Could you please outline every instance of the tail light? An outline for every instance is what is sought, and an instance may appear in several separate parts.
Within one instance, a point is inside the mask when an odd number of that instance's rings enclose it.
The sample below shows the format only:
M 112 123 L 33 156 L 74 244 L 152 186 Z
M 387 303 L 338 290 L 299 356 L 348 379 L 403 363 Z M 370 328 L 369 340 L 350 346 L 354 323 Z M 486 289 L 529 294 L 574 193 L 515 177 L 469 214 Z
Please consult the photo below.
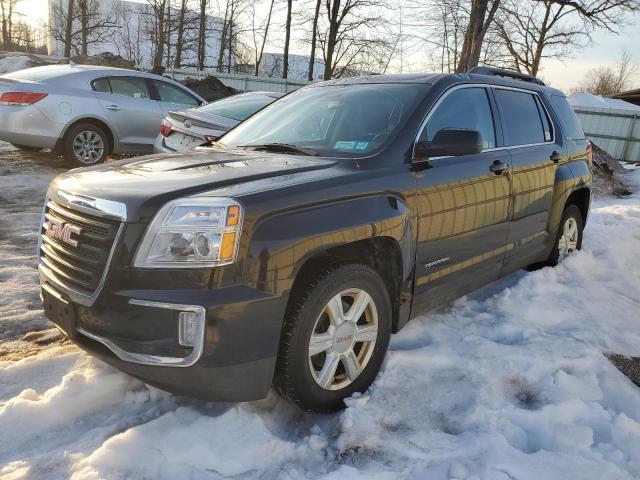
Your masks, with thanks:
M 47 93 L 35 92 L 4 92 L 0 97 L 0 104 L 7 105 L 19 105 L 24 106 L 33 104 L 43 99 L 47 96 Z
M 162 119 L 160 127 L 160 131 L 161 135 L 165 137 L 169 136 L 170 133 L 172 129 L 172 125 L 166 119 Z

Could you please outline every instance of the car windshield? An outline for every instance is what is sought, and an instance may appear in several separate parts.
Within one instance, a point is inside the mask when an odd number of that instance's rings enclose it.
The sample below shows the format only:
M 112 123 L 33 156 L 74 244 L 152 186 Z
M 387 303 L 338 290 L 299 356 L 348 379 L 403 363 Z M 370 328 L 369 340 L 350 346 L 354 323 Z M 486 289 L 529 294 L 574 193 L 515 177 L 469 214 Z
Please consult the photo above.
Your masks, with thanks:
M 200 111 L 221 116 L 227 118 L 239 121 L 244 120 L 260 109 L 276 100 L 276 98 L 262 94 L 250 94 L 248 95 L 238 95 L 226 98 L 201 107 Z
M 427 89 L 427 85 L 409 84 L 354 84 L 350 85 L 334 85 L 304 88 L 282 98 L 230 131 L 219 140 L 221 144 L 231 147 L 241 147 L 283 145 L 307 149 L 321 156 L 342 157 L 361 157 L 368 156 L 382 148 L 413 112 Z

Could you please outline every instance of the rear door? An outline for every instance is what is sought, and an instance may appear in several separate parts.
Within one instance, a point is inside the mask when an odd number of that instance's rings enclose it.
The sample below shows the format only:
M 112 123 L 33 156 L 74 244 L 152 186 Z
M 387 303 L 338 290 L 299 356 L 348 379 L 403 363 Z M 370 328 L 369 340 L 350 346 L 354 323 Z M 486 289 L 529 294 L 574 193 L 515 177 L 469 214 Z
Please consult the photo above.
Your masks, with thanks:
M 564 150 L 561 136 L 556 134 L 547 110 L 537 92 L 511 88 L 494 86 L 493 91 L 501 120 L 505 144 L 511 156 L 513 185 L 513 206 L 503 273 L 507 273 L 532 263 L 532 259 L 537 259 L 545 248 L 549 233 L 548 228 L 549 213 L 551 208 L 557 163 L 562 161 Z
M 498 278 L 508 232 L 510 203 L 510 160 L 508 150 L 499 149 L 500 130 L 495 119 L 496 114 L 489 88 L 484 86 L 464 86 L 449 90 L 431 110 L 419 139 L 429 142 L 441 128 L 459 128 L 477 130 L 481 134 L 484 148 L 482 153 L 455 157 L 436 157 L 415 166 L 420 207 L 417 249 L 415 299 L 414 304 L 418 310 L 434 307 L 468 292 Z M 506 167 L 498 172 L 494 164 Z
M 92 85 L 96 95 L 103 109 L 117 133 L 120 143 L 124 145 L 128 151 L 146 151 L 152 146 L 159 132 L 160 123 L 163 117 L 163 113 L 159 106 L 157 101 L 153 100 L 151 89 L 145 78 L 129 76 L 112 76 L 93 80 Z
M 200 101 L 186 90 L 172 83 L 154 79 L 151 81 L 157 92 L 158 105 L 165 117 L 170 111 L 176 111 L 183 110 L 186 108 L 194 108 L 200 106 Z

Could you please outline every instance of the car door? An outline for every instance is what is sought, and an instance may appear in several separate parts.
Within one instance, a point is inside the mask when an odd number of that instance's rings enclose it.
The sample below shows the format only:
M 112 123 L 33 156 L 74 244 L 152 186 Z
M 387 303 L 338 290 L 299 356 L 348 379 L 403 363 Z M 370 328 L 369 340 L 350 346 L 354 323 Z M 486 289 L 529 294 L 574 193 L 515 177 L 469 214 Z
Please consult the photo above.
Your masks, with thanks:
M 160 125 L 163 115 L 157 101 L 153 100 L 151 90 L 145 78 L 129 76 L 111 76 L 92 81 L 95 94 L 110 122 L 115 128 L 119 142 L 125 151 L 130 153 L 146 151 L 152 146 L 158 134 Z
M 561 136 L 555 134 L 550 117 L 544 104 L 538 94 L 532 91 L 495 86 L 493 91 L 502 126 L 505 145 L 511 155 L 513 185 L 512 189 L 513 201 L 512 215 L 507 243 L 510 247 L 505 257 L 503 274 L 526 266 L 538 259 L 547 246 L 549 232 L 548 227 L 549 213 L 551 209 L 557 164 L 562 160 L 564 149 Z
M 437 306 L 498 278 L 508 233 L 510 202 L 510 160 L 508 151 L 499 148 L 500 130 L 495 118 L 495 108 L 488 86 L 463 86 L 447 91 L 431 110 L 418 139 L 429 142 L 441 128 L 473 129 L 481 133 L 484 151 L 477 154 L 430 158 L 413 166 L 417 171 L 417 190 L 419 198 L 419 219 L 416 260 L 415 307 L 420 310 Z
M 169 82 L 153 79 L 152 81 L 157 93 L 157 98 L 159 107 L 165 116 L 171 111 L 184 110 L 188 108 L 194 108 L 200 106 L 201 102 L 189 92 L 182 88 Z

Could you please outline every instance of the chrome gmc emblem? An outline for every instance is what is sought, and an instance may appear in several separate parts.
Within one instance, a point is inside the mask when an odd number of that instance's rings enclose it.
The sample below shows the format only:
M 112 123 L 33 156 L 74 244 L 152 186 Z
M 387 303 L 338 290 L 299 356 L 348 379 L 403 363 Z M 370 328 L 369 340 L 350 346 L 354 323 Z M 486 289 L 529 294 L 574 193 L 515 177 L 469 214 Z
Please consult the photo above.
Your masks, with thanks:
M 82 230 L 80 227 L 66 223 L 62 221 L 50 218 L 45 222 L 43 226 L 47 235 L 73 247 L 77 247 L 78 241 L 72 238 L 72 235 L 79 235 Z

